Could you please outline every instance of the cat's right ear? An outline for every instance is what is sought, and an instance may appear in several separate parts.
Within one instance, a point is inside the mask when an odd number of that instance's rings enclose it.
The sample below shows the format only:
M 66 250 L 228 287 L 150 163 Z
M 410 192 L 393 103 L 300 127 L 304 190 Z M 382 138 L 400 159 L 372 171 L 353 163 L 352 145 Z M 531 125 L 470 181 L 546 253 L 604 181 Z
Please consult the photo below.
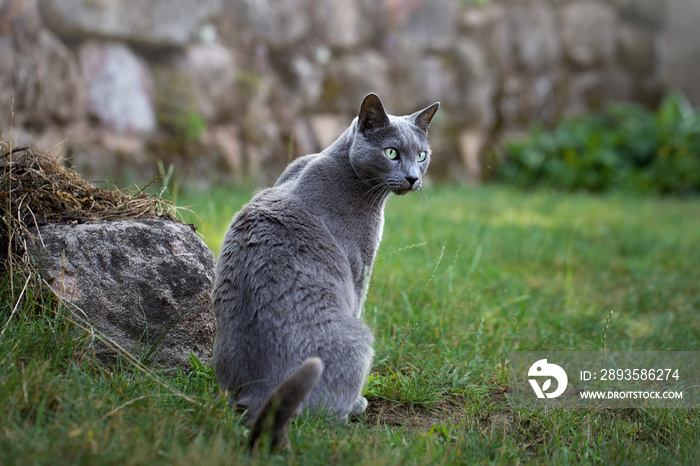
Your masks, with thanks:
M 379 97 L 373 93 L 369 93 L 364 99 L 361 106 L 358 121 L 358 130 L 363 133 L 367 131 L 383 127 L 389 125 L 389 118 L 385 111 L 382 103 Z

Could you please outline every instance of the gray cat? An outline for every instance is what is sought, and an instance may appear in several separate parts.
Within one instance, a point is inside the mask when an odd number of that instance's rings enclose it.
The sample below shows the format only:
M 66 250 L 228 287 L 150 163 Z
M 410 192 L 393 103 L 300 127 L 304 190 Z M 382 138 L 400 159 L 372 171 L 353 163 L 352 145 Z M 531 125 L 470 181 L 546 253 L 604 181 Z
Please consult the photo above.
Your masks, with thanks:
M 217 325 L 213 362 L 220 388 L 231 393 L 237 404 L 247 407 L 252 425 L 249 441 L 252 446 L 264 430 L 271 429 L 272 448 L 284 444 L 290 418 L 302 410 L 330 412 L 339 419 L 363 412 L 368 402 L 361 395 L 373 357 L 373 334 L 360 318 L 374 259 L 382 235 L 384 204 L 390 193 L 403 194 L 420 189 L 430 156 L 426 130 L 440 103 L 408 116 L 398 117 L 387 114 L 378 96 L 370 93 L 362 102 L 359 115 L 339 138 L 321 153 L 304 156 L 290 164 L 273 187 L 260 192 L 234 217 L 222 243 L 212 296 Z

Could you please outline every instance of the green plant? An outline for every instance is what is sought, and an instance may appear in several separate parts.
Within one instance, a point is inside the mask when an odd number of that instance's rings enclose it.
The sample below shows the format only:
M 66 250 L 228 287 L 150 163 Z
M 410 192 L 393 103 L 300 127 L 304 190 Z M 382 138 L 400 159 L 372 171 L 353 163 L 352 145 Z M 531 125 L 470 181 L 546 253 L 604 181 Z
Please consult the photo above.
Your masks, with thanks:
M 171 141 L 169 145 L 171 150 L 176 153 L 182 151 L 186 152 L 199 142 L 206 128 L 206 122 L 199 112 L 197 105 L 197 99 L 190 81 L 184 73 L 163 67 L 155 67 L 154 74 L 156 85 L 156 90 L 154 99 L 158 124 L 170 134 Z
M 599 192 L 618 189 L 665 194 L 687 195 L 700 193 L 700 111 L 693 109 L 681 93 L 669 93 L 654 113 L 636 104 L 615 104 L 597 114 L 564 120 L 550 132 L 535 127 L 525 139 L 507 143 L 507 158 L 501 169 L 502 180 L 526 187 L 541 185 L 572 191 L 590 191 Z

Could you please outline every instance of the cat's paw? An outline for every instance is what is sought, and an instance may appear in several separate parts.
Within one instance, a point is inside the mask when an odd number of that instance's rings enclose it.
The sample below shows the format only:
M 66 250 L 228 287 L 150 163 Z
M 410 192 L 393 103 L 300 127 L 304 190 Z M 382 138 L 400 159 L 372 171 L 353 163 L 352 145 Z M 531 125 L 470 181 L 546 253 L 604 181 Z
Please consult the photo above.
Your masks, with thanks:
M 351 412 L 350 411 L 350 416 L 357 416 L 361 414 L 366 410 L 368 403 L 367 399 L 364 397 L 360 397 L 357 401 L 355 406 Z

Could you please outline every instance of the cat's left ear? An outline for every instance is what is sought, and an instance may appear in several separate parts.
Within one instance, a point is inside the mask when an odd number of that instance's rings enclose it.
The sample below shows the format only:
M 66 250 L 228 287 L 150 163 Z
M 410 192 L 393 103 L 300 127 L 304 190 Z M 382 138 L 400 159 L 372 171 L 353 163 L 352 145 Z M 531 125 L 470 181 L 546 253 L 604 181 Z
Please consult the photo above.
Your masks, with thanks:
M 437 102 L 423 110 L 417 112 L 411 115 L 409 119 L 411 121 L 424 131 L 428 132 L 427 131 L 433 117 L 439 108 L 440 104 L 441 103 Z

